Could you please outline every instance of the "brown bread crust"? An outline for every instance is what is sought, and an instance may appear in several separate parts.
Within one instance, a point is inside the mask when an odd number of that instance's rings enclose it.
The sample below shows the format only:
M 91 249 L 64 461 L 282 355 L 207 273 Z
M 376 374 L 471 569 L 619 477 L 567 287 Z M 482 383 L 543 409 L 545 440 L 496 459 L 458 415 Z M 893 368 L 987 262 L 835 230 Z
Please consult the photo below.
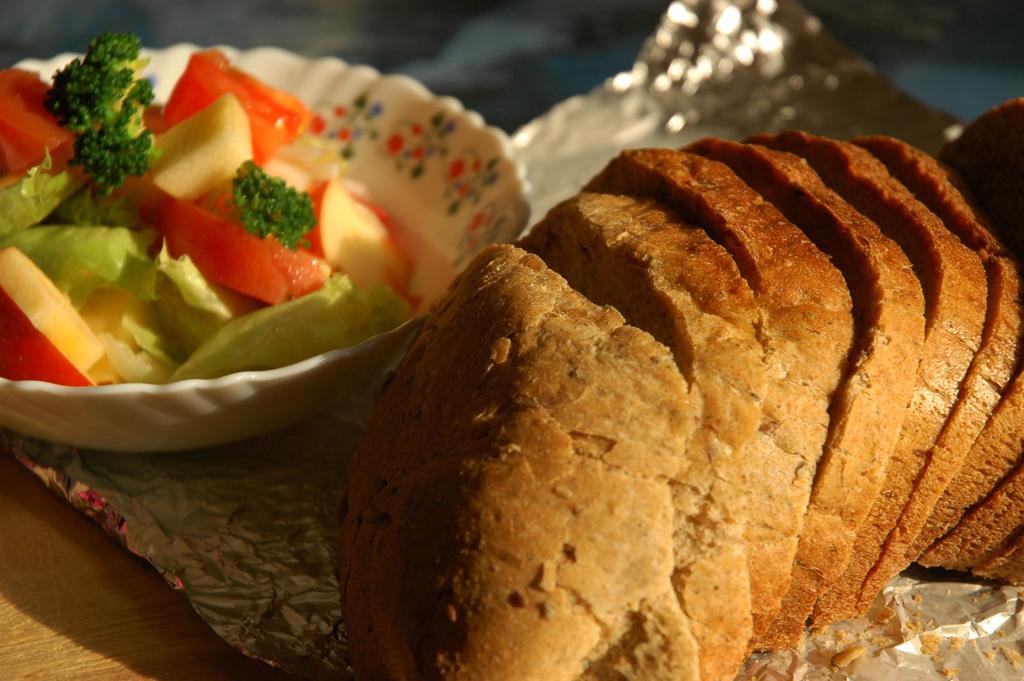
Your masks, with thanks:
M 1011 475 L 1020 462 L 1020 453 L 1024 447 L 1024 375 L 1019 368 L 990 420 L 975 443 L 969 455 L 970 465 L 965 465 L 950 486 L 950 499 L 941 501 L 928 523 L 940 537 L 918 557 L 917 562 L 930 567 L 952 567 L 956 565 L 970 566 L 961 559 L 961 548 L 958 538 L 946 543 L 945 538 L 955 533 L 970 511 L 985 503 L 1001 482 Z
M 749 482 L 752 502 L 747 533 L 755 624 L 755 638 L 759 639 L 777 614 L 788 585 L 810 493 L 811 483 L 827 432 L 829 399 L 841 377 L 854 333 L 849 293 L 839 272 L 805 235 L 722 164 L 693 154 L 667 150 L 625 151 L 588 185 L 589 189 L 655 197 L 703 228 L 729 251 L 753 291 L 761 313 L 758 328 L 771 378 L 764 402 L 765 419 L 760 429 L 767 443 L 761 460 L 751 460 Z
M 860 530 L 844 574 L 820 596 L 814 612 L 814 624 L 822 626 L 863 613 L 878 591 L 866 590 L 870 572 L 879 560 L 884 542 L 911 500 L 929 464 L 948 467 L 951 458 L 933 459 L 932 453 L 959 395 L 962 382 L 981 342 L 987 297 L 985 273 L 977 254 L 965 246 L 866 150 L 850 144 L 796 132 L 778 134 L 771 146 L 801 155 L 832 189 L 874 222 L 905 251 L 922 285 L 926 303 L 926 332 L 915 388 L 899 440 L 890 460 L 882 488 Z M 960 420 L 951 426 L 961 430 L 968 424 Z M 950 436 L 960 439 L 960 432 Z
M 1024 253 L 1024 142 L 1024 97 L 1010 100 L 989 111 L 971 123 L 958 138 L 942 148 L 939 158 L 963 177 L 973 195 L 1000 231 L 1005 242 L 1018 254 Z
M 614 306 L 630 324 L 649 332 L 672 351 L 680 370 L 691 385 L 691 398 L 704 415 L 689 446 L 693 463 L 686 482 L 702 496 L 701 505 L 683 510 L 684 522 L 676 542 L 676 565 L 680 603 L 694 625 L 704 681 L 732 681 L 742 663 L 751 637 L 750 580 L 743 537 L 746 500 L 742 494 L 750 485 L 741 473 L 744 468 L 755 468 L 774 453 L 771 442 L 759 428 L 767 376 L 762 349 L 755 332 L 759 314 L 752 294 L 730 255 L 701 229 L 685 223 L 653 202 L 600 194 L 583 193 L 554 208 L 519 245 L 537 254 L 573 288 L 595 303 Z
M 956 524 L 966 509 L 980 500 L 976 495 L 978 462 L 991 444 L 1004 442 L 1003 438 L 982 437 L 980 447 L 977 438 L 983 428 L 1002 430 L 998 420 L 1013 417 L 1024 425 L 1024 415 L 1005 410 L 993 419 L 993 413 L 1015 374 L 1021 351 L 1022 318 L 1020 305 L 1021 283 L 1018 268 L 990 227 L 988 220 L 967 197 L 961 181 L 929 155 L 893 138 L 877 136 L 857 139 L 853 142 L 867 149 L 884 163 L 892 175 L 904 184 L 966 244 L 978 253 L 986 269 L 988 284 L 987 319 L 981 345 L 962 387 L 961 396 L 932 455 L 934 462 L 949 462 L 947 466 L 930 465 L 894 531 L 887 540 L 886 553 L 874 570 L 870 587 L 877 590 Z M 1019 448 L 1013 447 L 1000 458 L 1014 459 Z M 959 430 L 953 427 L 958 420 L 965 422 Z M 1017 381 L 1016 389 L 1024 389 L 1024 382 Z
M 992 575 L 993 566 L 1001 561 L 1005 562 L 1007 554 L 1018 549 L 1013 545 L 1024 526 L 1024 466 L 1017 466 L 984 500 L 967 511 L 957 526 L 930 548 L 921 562 L 927 565 L 938 565 L 952 569 L 967 570 L 979 566 L 975 573 Z
M 1010 479 L 1020 474 L 1020 453 L 1024 439 L 1024 377 L 1018 373 L 974 449 L 981 451 L 975 470 L 964 469 L 964 474 L 973 473 L 962 491 L 962 503 L 953 508 L 943 525 L 950 532 L 922 555 L 920 562 L 927 565 L 964 565 L 975 561 L 976 573 L 997 576 L 1002 573 L 1017 574 L 1022 570 L 1013 566 L 1015 555 L 1021 555 L 1019 541 L 1007 535 L 1010 518 L 994 519 L 992 512 L 1012 497 L 1016 486 Z M 1020 133 L 1024 126 L 1024 98 L 1017 98 L 998 106 L 970 124 L 958 139 L 946 145 L 940 153 L 940 158 L 960 174 L 974 196 L 1018 256 L 1024 249 L 1024 143 Z M 982 525 L 989 521 L 995 522 L 990 528 Z
M 994 555 L 994 557 L 985 562 L 972 566 L 972 573 L 981 577 L 1004 580 L 1017 585 L 1024 584 L 1024 534 L 1018 529 L 1016 536 Z
M 726 164 L 799 227 L 842 271 L 853 300 L 856 334 L 847 369 L 830 407 L 831 421 L 823 455 L 817 469 L 789 590 L 777 619 L 757 644 L 760 649 L 782 649 L 796 646 L 819 593 L 835 580 L 846 564 L 856 533 L 883 481 L 883 473 L 902 426 L 923 339 L 924 303 L 921 288 L 905 255 L 893 241 L 882 234 L 876 225 L 831 191 L 801 158 L 755 145 L 707 145 L 704 150 Z
M 613 678 L 619 669 L 629 677 L 667 681 L 699 679 L 696 645 L 673 588 L 673 535 L 679 528 L 674 501 L 686 491 L 690 462 L 684 452 L 701 415 L 688 404 L 688 388 L 668 351 L 645 333 L 624 324 L 618 312 L 589 303 L 534 256 L 507 246 L 488 248 L 470 264 L 426 322 L 420 336 L 378 396 L 367 431 L 354 459 L 339 544 L 343 604 L 356 677 L 366 680 L 585 681 Z

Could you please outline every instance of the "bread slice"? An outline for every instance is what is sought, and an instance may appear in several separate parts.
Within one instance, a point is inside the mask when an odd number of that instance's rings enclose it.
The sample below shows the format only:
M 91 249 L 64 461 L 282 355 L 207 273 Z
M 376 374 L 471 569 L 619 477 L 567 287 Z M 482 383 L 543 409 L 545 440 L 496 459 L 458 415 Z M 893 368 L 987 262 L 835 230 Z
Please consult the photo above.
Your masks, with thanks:
M 935 448 L 960 394 L 960 387 L 982 339 L 987 298 L 985 274 L 978 255 L 958 240 L 931 211 L 926 208 L 866 150 L 849 144 L 794 131 L 773 137 L 769 145 L 804 157 L 826 183 L 904 249 L 922 285 L 926 303 L 926 334 L 913 395 L 899 441 L 887 468 L 885 482 L 859 532 L 844 574 L 819 597 L 813 621 L 820 626 L 863 613 L 878 592 L 874 584 L 868 585 L 870 572 L 880 558 L 885 540 L 914 496 L 929 466 L 950 468 L 950 458 L 934 457 Z M 945 433 L 956 442 L 963 439 L 963 428 L 973 427 L 971 423 L 955 419 Z M 948 469 L 936 475 L 949 475 Z
M 1007 244 L 1017 253 L 1024 253 L 1024 134 L 1024 97 L 1010 100 L 984 114 L 969 125 L 957 139 L 947 144 L 940 152 L 940 159 L 960 174 L 981 206 L 991 217 Z
M 984 574 L 987 566 L 999 561 L 1012 548 L 1011 544 L 1019 537 L 1024 526 L 1024 465 L 1018 465 L 983 501 L 968 510 L 955 528 L 937 542 L 927 553 L 922 562 L 927 565 L 938 565 L 952 569 L 966 570 L 981 566 L 978 574 Z
M 691 618 L 699 649 L 703 680 L 732 681 L 746 656 L 751 636 L 751 584 L 758 585 L 759 571 L 748 576 L 746 547 L 743 541 L 746 509 L 719 503 L 751 485 L 740 473 L 742 467 L 771 478 L 772 440 L 759 428 L 767 378 L 763 352 L 754 329 L 759 322 L 756 304 L 732 257 L 701 229 L 685 223 L 653 202 L 608 195 L 583 193 L 553 209 L 521 242 L 522 247 L 537 254 L 575 289 L 594 302 L 615 307 L 629 323 L 647 331 L 672 351 L 678 367 L 691 385 L 691 397 L 701 406 L 702 420 L 689 445 L 693 466 L 688 474 L 686 495 L 700 494 L 699 506 L 681 505 L 679 510 L 689 528 L 698 528 L 710 522 L 715 532 L 680 532 L 675 547 L 677 576 L 686 578 L 677 588 L 684 612 Z
M 802 158 L 753 145 L 703 144 L 701 150 L 726 164 L 805 233 L 839 268 L 851 293 L 856 324 L 854 343 L 843 379 L 831 402 L 829 432 L 815 476 L 811 499 L 797 553 L 791 584 L 778 618 L 757 644 L 762 649 L 781 649 L 796 645 L 819 594 L 839 576 L 847 563 L 855 536 L 883 482 L 883 474 L 903 423 L 923 339 L 924 303 L 921 288 L 905 255 L 893 241 L 882 234 L 876 225 L 827 188 Z
M 693 465 L 686 448 L 701 416 L 669 351 L 648 334 L 626 325 L 615 310 L 596 306 L 572 290 L 538 258 L 508 245 L 488 248 L 471 263 L 429 317 L 415 343 L 381 391 L 353 463 L 339 542 L 343 607 L 356 677 L 367 680 L 586 681 L 623 677 L 668 681 L 699 679 L 696 644 L 673 584 L 675 534 L 687 531 L 674 505 L 686 494 Z
M 971 568 L 972 573 L 981 577 L 1003 580 L 1018 585 L 1024 584 L 1024 534 L 1019 529 L 1016 536 L 1003 548 L 994 554 L 992 558 L 984 562 L 976 564 Z
M 974 446 L 981 431 L 989 423 L 1013 376 L 1021 354 L 1022 315 L 1020 306 L 1021 284 L 1018 268 L 990 227 L 988 219 L 969 200 L 959 179 L 930 156 L 896 139 L 876 136 L 856 139 L 854 143 L 867 149 L 884 163 L 892 175 L 906 186 L 966 245 L 978 253 L 986 270 L 988 287 L 987 316 L 981 344 L 961 389 L 961 395 L 932 454 L 932 460 L 887 542 L 882 558 L 875 567 L 865 591 L 877 590 L 953 526 L 967 507 L 978 500 L 968 495 L 985 448 Z M 1012 447 L 1003 458 L 1016 456 L 1017 447 Z M 1018 414 L 1016 419 L 1024 425 L 1024 415 Z
M 925 528 L 926 534 L 940 537 L 916 559 L 924 566 L 968 569 L 976 558 L 969 559 L 962 551 L 960 538 L 945 539 L 956 532 L 968 513 L 985 503 L 1001 482 L 1011 476 L 1021 461 L 1021 448 L 1024 441 L 1024 377 L 1019 368 L 990 420 L 973 446 L 961 471 L 951 484 L 947 493 L 936 506 Z
M 757 327 L 770 375 L 760 436 L 765 441 L 758 457 L 749 460 L 748 477 L 752 502 L 747 535 L 751 574 L 756 638 L 760 638 L 778 612 L 788 586 L 815 470 L 827 432 L 829 400 L 841 377 L 852 341 L 853 325 L 849 293 L 839 272 L 802 232 L 722 164 L 693 154 L 667 150 L 625 151 L 589 184 L 590 188 L 659 198 L 705 229 L 731 253 L 752 290 L 761 312 Z

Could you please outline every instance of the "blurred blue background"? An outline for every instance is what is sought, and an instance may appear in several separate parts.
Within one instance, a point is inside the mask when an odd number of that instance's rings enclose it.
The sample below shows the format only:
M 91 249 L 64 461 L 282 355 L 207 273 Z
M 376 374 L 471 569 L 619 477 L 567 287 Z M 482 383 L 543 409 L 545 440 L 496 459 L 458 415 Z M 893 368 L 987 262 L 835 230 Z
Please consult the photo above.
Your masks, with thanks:
M 146 45 L 157 47 L 183 41 L 244 47 L 272 44 L 311 56 L 335 55 L 352 62 L 372 64 L 382 70 L 404 72 L 418 77 L 437 92 L 456 96 L 493 123 L 511 131 L 568 96 L 586 92 L 612 74 L 627 69 L 668 4 L 668 0 L 590 0 L 586 2 L 559 2 L 555 0 L 513 0 L 502 2 L 467 0 L 251 0 L 3 0 L 3 20 L 0 24 L 0 56 L 6 65 L 26 57 L 46 57 L 62 51 L 81 51 L 91 36 L 109 29 L 138 32 Z M 1020 45 L 1024 28 L 1024 3 L 1020 0 L 805 0 L 805 4 L 839 40 L 869 60 L 905 90 L 928 103 L 967 120 L 1008 97 L 1024 95 L 1024 52 Z

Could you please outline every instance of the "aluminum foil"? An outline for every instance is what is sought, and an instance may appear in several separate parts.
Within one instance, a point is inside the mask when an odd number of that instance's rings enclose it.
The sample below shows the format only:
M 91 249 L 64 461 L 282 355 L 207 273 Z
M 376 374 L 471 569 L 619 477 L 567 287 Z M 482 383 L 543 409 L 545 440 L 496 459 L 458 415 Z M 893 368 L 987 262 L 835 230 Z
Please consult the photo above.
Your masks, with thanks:
M 347 678 L 346 642 L 339 604 L 333 538 L 337 528 L 336 511 L 350 454 L 365 422 L 366 400 L 350 400 L 312 421 L 249 442 L 191 453 L 132 455 L 75 450 L 0 433 L 0 449 L 11 452 L 63 498 L 98 522 L 123 547 L 147 559 L 173 587 L 182 590 L 211 628 L 242 652 L 310 679 Z M 618 74 L 590 94 L 565 101 L 515 134 L 513 142 L 534 187 L 531 200 L 535 217 L 570 195 L 622 147 L 677 146 L 710 134 L 732 138 L 791 127 L 841 137 L 871 132 L 893 134 L 933 152 L 957 129 L 954 120 L 903 95 L 863 61 L 830 38 L 801 6 L 785 0 L 685 0 L 672 3 L 630 72 Z M 739 678 L 777 681 L 954 679 L 996 681 L 1024 678 L 1024 608 L 1017 588 L 958 581 L 956 576 L 911 571 L 893 580 L 865 618 L 837 625 L 808 639 L 800 651 L 752 656 Z
M 793 128 L 840 138 L 872 133 L 893 135 L 932 153 L 959 129 L 954 119 L 903 94 L 868 64 L 823 31 L 820 21 L 794 2 L 783 0 L 678 0 L 670 5 L 653 35 L 648 38 L 632 70 L 612 76 L 603 87 L 587 95 L 566 100 L 541 117 L 521 128 L 512 139 L 527 167 L 534 193 L 531 203 L 537 218 L 555 203 L 572 195 L 623 147 L 680 146 L 708 135 L 737 139 L 753 134 Z
M 9 450 L 58 494 L 101 525 L 120 545 L 149 561 L 174 588 L 184 592 L 199 614 L 219 635 L 244 653 L 309 679 L 337 679 L 349 677 L 333 540 L 337 527 L 336 513 L 350 453 L 361 431 L 362 415 L 338 408 L 314 420 L 249 442 L 186 453 L 131 454 L 84 451 L 1 434 L 0 450 Z
M 876 599 L 866 617 L 837 624 L 808 638 L 799 650 L 770 654 L 754 654 L 736 681 L 839 681 L 849 679 L 860 681 L 928 681 L 932 680 L 997 681 L 1024 678 L 1024 614 L 1020 591 L 1017 587 L 946 580 L 933 574 L 920 573 L 896 577 Z

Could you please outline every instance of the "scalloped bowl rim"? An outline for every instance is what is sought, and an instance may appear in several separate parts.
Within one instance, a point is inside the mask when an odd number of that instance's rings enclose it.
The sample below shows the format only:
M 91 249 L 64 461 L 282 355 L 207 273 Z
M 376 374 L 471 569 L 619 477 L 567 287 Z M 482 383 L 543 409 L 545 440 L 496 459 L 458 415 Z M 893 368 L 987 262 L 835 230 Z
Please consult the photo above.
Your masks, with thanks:
M 331 363 L 357 353 L 367 344 L 391 335 L 406 333 L 409 325 L 418 324 L 424 315 L 420 314 L 389 331 L 375 335 L 353 346 L 331 350 L 279 368 L 258 370 L 245 370 L 214 378 L 181 380 L 162 384 L 128 383 L 88 386 L 68 386 L 37 380 L 13 380 L 0 378 L 0 391 L 18 391 L 59 395 L 63 394 L 108 396 L 134 394 L 173 394 L 204 389 L 216 389 L 244 381 L 261 382 L 286 380 L 322 365 Z M 143 48 L 147 55 L 180 50 L 197 51 L 207 49 L 219 49 L 228 52 L 232 58 L 256 53 L 271 55 L 275 58 L 298 59 L 312 65 L 326 62 L 347 69 L 356 69 L 366 72 L 376 80 L 400 83 L 420 99 L 437 101 L 452 112 L 464 115 L 472 127 L 486 131 L 497 139 L 504 156 L 514 166 L 518 194 L 525 204 L 529 188 L 524 164 L 515 159 L 510 137 L 502 129 L 487 124 L 480 113 L 468 109 L 455 97 L 436 95 L 424 84 L 405 74 L 383 74 L 373 66 L 351 63 L 334 56 L 310 58 L 276 46 L 260 46 L 244 49 L 223 45 L 205 47 L 190 43 L 176 43 L 163 48 Z M 19 61 L 15 67 L 35 62 L 70 61 L 81 53 L 65 52 L 46 59 L 31 58 Z

